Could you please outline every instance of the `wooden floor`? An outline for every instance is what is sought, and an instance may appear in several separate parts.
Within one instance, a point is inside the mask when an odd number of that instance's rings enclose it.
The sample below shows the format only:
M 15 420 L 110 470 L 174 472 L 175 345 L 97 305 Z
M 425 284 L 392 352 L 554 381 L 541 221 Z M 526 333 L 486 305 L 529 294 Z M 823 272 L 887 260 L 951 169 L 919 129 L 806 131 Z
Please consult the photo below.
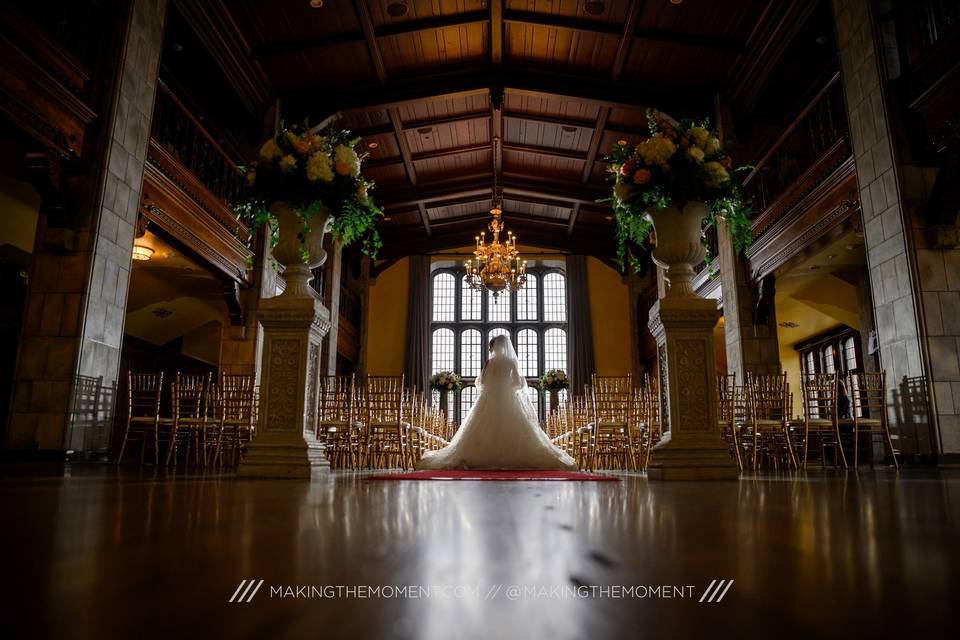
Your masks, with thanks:
M 960 473 L 863 471 L 860 475 L 754 478 L 724 483 L 650 483 L 644 477 L 624 476 L 619 483 L 531 482 L 378 482 L 339 472 L 322 481 L 259 481 L 90 466 L 46 470 L 21 466 L 0 469 L 0 540 L 4 554 L 4 623 L 30 630 L 29 637 L 136 638 L 236 637 L 385 638 L 492 638 L 883 637 L 909 632 L 914 638 L 943 637 L 960 628 Z M 421 587 L 422 598 L 280 598 L 277 588 L 340 586 Z M 603 584 L 635 587 L 634 597 L 571 597 L 578 584 L 582 595 Z M 227 602 L 245 578 L 265 581 L 250 603 Z M 735 580 L 721 602 L 697 602 L 712 580 Z M 692 587 L 686 599 L 655 599 L 649 590 L 662 585 Z

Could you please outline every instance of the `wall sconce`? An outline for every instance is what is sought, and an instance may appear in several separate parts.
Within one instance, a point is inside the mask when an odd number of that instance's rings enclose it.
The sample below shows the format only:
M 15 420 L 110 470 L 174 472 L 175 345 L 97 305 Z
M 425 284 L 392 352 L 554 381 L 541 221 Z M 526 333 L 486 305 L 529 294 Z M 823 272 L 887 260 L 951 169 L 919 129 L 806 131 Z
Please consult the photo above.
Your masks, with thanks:
M 155 250 L 144 245 L 134 244 L 132 252 L 132 259 L 136 261 L 149 261 L 155 252 Z

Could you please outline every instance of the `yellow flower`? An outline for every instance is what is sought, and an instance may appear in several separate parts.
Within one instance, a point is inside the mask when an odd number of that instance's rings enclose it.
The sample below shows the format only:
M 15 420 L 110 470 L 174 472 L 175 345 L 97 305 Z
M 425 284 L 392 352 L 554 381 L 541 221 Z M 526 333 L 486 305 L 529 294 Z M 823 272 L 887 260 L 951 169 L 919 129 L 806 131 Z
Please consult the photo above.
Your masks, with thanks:
M 357 188 L 356 192 L 358 199 L 362 201 L 362 202 L 366 202 L 368 198 L 368 192 L 367 187 L 364 183 L 360 183 Z
M 704 150 L 698 147 L 690 147 L 687 151 L 687 155 L 694 161 L 699 163 L 703 162 L 705 155 Z
M 275 140 L 271 138 L 263 144 L 259 152 L 260 158 L 268 162 L 281 155 L 281 151 Z
M 323 152 L 318 152 L 309 157 L 306 168 L 306 173 L 308 180 L 313 181 L 321 180 L 324 182 L 328 182 L 332 181 L 334 176 L 332 160 L 328 154 Z
M 355 177 L 359 176 L 360 166 L 360 161 L 355 151 L 350 147 L 343 145 L 337 145 L 334 151 L 334 155 L 336 172 L 341 175 L 351 175 Z
M 693 142 L 695 144 L 699 147 L 703 148 L 710 136 L 709 132 L 704 127 L 691 127 L 687 132 L 687 134 Z
M 668 139 L 660 135 L 656 135 L 646 140 L 638 145 L 637 151 L 645 163 L 663 165 L 672 157 L 676 150 L 676 145 Z
M 715 137 L 710 137 L 706 142 L 703 147 L 704 152 L 708 155 L 713 155 L 720 151 L 720 141 Z
M 293 155 L 288 155 L 283 156 L 280 162 L 280 167 L 283 172 L 287 173 L 293 170 L 296 166 L 297 162 Z
M 729 173 L 727 171 L 719 162 L 713 161 L 703 164 L 704 169 L 707 173 L 707 185 L 713 187 L 718 187 L 722 184 L 730 179 Z

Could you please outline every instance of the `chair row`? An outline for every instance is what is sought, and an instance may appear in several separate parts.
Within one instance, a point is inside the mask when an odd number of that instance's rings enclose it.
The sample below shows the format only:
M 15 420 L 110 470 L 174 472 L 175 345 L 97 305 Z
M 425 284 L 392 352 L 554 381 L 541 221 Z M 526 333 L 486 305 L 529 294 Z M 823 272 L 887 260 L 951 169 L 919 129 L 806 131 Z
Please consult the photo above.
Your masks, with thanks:
M 452 426 L 431 403 L 429 395 L 404 387 L 404 376 L 366 376 L 359 381 L 354 375 L 342 376 L 326 376 L 320 378 L 316 435 L 325 445 L 326 453 L 332 467 L 354 469 L 397 468 L 413 468 L 425 451 L 443 448 L 452 436 Z
M 170 388 L 170 412 L 163 411 L 164 373 L 127 373 L 127 415 L 117 462 L 121 462 L 129 446 L 139 441 L 139 463 L 145 463 L 147 449 L 152 450 L 153 464 L 160 464 L 162 446 L 167 446 L 163 461 L 168 465 L 178 461 L 180 451 L 184 452 L 184 462 L 192 461 L 198 465 L 237 465 L 247 443 L 255 434 L 257 420 L 258 394 L 254 376 L 222 374 L 217 381 L 212 374 L 185 374 L 177 372 Z
M 592 376 L 592 385 L 587 385 L 583 395 L 575 395 L 567 402 L 561 404 L 557 412 L 548 417 L 547 430 L 553 442 L 567 451 L 577 462 L 581 469 L 645 470 L 649 462 L 650 452 L 660 439 L 661 431 L 659 390 L 656 379 L 646 374 L 636 386 L 631 374 L 623 376 Z
M 880 436 L 894 466 L 898 465 L 888 422 L 886 372 L 858 372 L 841 375 L 834 373 L 806 374 L 801 379 L 803 416 L 791 418 L 791 396 L 785 373 L 774 375 L 748 375 L 745 385 L 737 385 L 735 373 L 718 378 L 719 414 L 720 430 L 741 470 L 748 465 L 755 471 L 763 464 L 776 468 L 806 468 L 813 443 L 818 445 L 821 464 L 825 466 L 828 450 L 832 451 L 832 461 L 835 466 L 848 468 L 848 451 L 853 465 L 857 468 L 864 436 L 871 445 L 875 436 Z

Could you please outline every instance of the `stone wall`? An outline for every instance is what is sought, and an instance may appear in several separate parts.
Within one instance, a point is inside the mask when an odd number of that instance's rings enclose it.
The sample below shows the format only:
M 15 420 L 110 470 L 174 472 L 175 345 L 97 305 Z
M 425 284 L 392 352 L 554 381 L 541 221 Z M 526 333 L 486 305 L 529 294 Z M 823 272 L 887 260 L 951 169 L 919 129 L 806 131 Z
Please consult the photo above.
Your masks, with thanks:
M 880 365 L 887 372 L 890 417 L 900 437 L 897 446 L 906 454 L 960 453 L 960 424 L 957 417 L 960 374 L 958 347 L 960 301 L 957 252 L 930 247 L 922 209 L 931 179 L 930 172 L 911 164 L 908 151 L 897 146 L 899 124 L 886 96 L 870 0 L 833 0 L 841 62 L 841 67 L 858 179 L 876 328 L 880 349 Z
M 91 167 L 67 179 L 73 200 L 73 242 L 63 242 L 64 230 L 48 227 L 46 216 L 41 216 L 30 282 L 6 446 L 15 449 L 103 449 L 108 445 L 109 422 L 104 414 L 90 420 L 76 406 L 84 402 L 82 390 L 99 383 L 105 398 L 111 398 L 117 386 L 133 245 L 144 165 L 149 137 L 166 10 L 166 0 L 132 0 L 116 59 L 115 73 L 104 78 L 110 87 L 101 112 L 105 114 L 97 125 L 101 143 L 91 155 Z

